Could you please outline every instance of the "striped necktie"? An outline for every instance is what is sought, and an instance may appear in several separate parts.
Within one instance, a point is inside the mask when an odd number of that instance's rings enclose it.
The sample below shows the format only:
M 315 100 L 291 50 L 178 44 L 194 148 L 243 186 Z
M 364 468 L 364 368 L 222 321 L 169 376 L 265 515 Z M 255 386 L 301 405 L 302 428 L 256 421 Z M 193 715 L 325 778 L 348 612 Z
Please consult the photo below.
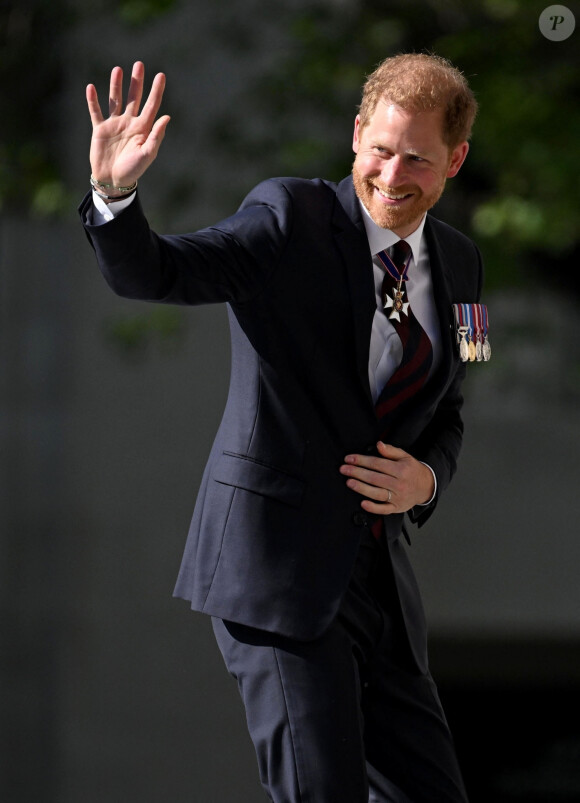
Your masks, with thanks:
M 414 315 L 405 294 L 405 282 L 411 256 L 411 248 L 405 240 L 399 240 L 394 246 L 378 255 L 386 269 L 382 287 L 382 301 L 384 309 L 401 340 L 403 348 L 401 361 L 380 394 L 375 407 L 377 416 L 380 422 L 382 437 L 387 435 L 389 430 L 396 419 L 404 413 L 405 403 L 421 390 L 429 374 L 433 358 L 432 345 L 426 333 Z

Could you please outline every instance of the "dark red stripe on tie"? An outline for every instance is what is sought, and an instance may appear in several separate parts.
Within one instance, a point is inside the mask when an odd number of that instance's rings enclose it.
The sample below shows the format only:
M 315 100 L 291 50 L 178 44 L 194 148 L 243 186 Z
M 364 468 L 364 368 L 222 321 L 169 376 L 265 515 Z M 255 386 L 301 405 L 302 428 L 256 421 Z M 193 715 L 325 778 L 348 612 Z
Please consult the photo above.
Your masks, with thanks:
M 402 412 L 402 406 L 420 391 L 427 380 L 432 363 L 433 355 L 431 342 L 409 306 L 406 314 L 401 311 L 397 318 L 389 318 L 401 340 L 403 351 L 401 361 L 382 391 L 376 403 L 376 413 L 381 425 L 381 437 L 386 436 L 393 421 L 393 416 Z M 404 241 L 399 241 L 393 248 L 391 259 L 403 276 L 409 264 L 410 246 Z M 399 286 L 404 288 L 404 283 L 399 284 L 389 272 L 385 272 L 383 283 L 383 300 L 387 295 L 393 297 L 393 289 Z M 386 308 L 385 314 L 392 314 L 392 308 Z M 380 261 L 385 261 L 382 256 Z
M 383 528 L 383 518 L 381 515 L 371 526 L 371 530 L 372 534 L 377 541 L 381 539 Z

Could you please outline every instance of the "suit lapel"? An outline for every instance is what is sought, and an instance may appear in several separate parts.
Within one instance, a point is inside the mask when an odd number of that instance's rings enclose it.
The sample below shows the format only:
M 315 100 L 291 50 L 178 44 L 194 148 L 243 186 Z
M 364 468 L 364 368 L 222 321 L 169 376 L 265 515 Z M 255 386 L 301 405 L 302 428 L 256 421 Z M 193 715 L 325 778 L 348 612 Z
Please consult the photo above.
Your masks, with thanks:
M 370 403 L 372 403 L 368 374 L 369 351 L 373 317 L 376 309 L 375 290 L 371 256 L 367 237 L 350 175 L 338 185 L 337 198 L 333 216 L 333 228 L 335 241 L 343 258 L 351 300 L 354 326 L 357 367 L 359 377 Z
M 439 393 L 455 369 L 455 353 L 452 314 L 452 304 L 453 268 L 449 255 L 443 254 L 431 217 L 427 216 L 424 232 L 428 249 L 434 297 L 438 316 L 441 336 L 442 354 L 441 363 L 435 375 L 427 385 L 428 392 L 435 394 Z
M 368 376 L 369 351 L 373 317 L 376 309 L 376 303 L 372 262 L 368 240 L 350 175 L 337 186 L 337 202 L 333 214 L 333 228 L 335 241 L 343 259 L 351 299 L 358 375 L 369 401 L 373 405 Z M 452 254 L 443 253 L 436 231 L 436 223 L 428 214 L 424 231 L 429 254 L 434 296 L 440 325 L 442 352 L 441 364 L 420 395 L 421 404 L 429 404 L 441 394 L 456 366 L 456 360 L 452 314 L 452 298 L 453 276 Z
M 404 415 L 396 420 L 390 433 L 392 441 L 395 445 L 404 444 L 404 449 L 417 438 L 416 430 L 417 422 L 421 421 L 423 412 L 436 405 L 443 395 L 457 368 L 457 361 L 454 348 L 452 319 L 451 292 L 453 286 L 452 275 L 453 268 L 449 254 L 444 254 L 429 217 L 428 216 L 424 230 L 428 250 L 434 297 L 439 322 L 442 352 L 440 364 L 435 373 L 426 383 L 420 392 L 410 399 Z

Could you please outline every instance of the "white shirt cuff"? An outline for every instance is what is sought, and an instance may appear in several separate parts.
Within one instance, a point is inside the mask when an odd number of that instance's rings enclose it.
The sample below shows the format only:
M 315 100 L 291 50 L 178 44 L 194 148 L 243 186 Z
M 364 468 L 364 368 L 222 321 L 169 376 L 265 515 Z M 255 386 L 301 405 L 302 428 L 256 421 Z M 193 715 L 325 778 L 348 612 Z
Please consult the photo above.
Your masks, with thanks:
M 431 471 L 433 477 L 434 483 L 434 491 L 432 496 L 427 502 L 416 505 L 417 507 L 421 507 L 430 505 L 434 500 L 436 496 L 437 492 L 437 479 L 435 473 L 431 467 L 426 462 L 419 461 L 424 465 Z
M 136 195 L 135 191 L 127 198 L 107 204 L 97 193 L 93 191 L 92 196 L 95 209 L 95 213 L 93 221 L 93 225 L 101 225 L 112 220 L 121 212 L 132 203 Z

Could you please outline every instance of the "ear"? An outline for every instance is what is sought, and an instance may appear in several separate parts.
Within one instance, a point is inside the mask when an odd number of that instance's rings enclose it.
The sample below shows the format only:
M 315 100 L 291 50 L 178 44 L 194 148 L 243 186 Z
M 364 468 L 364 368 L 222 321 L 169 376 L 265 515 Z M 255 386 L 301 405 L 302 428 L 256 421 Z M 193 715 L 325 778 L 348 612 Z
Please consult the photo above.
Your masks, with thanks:
M 353 138 L 352 148 L 354 153 L 358 153 L 360 142 L 361 127 L 360 120 L 360 115 L 357 115 L 355 119 Z
M 446 176 L 448 178 L 454 177 L 459 171 L 466 157 L 469 150 L 469 145 L 467 141 L 465 141 L 452 150 L 450 162 Z

